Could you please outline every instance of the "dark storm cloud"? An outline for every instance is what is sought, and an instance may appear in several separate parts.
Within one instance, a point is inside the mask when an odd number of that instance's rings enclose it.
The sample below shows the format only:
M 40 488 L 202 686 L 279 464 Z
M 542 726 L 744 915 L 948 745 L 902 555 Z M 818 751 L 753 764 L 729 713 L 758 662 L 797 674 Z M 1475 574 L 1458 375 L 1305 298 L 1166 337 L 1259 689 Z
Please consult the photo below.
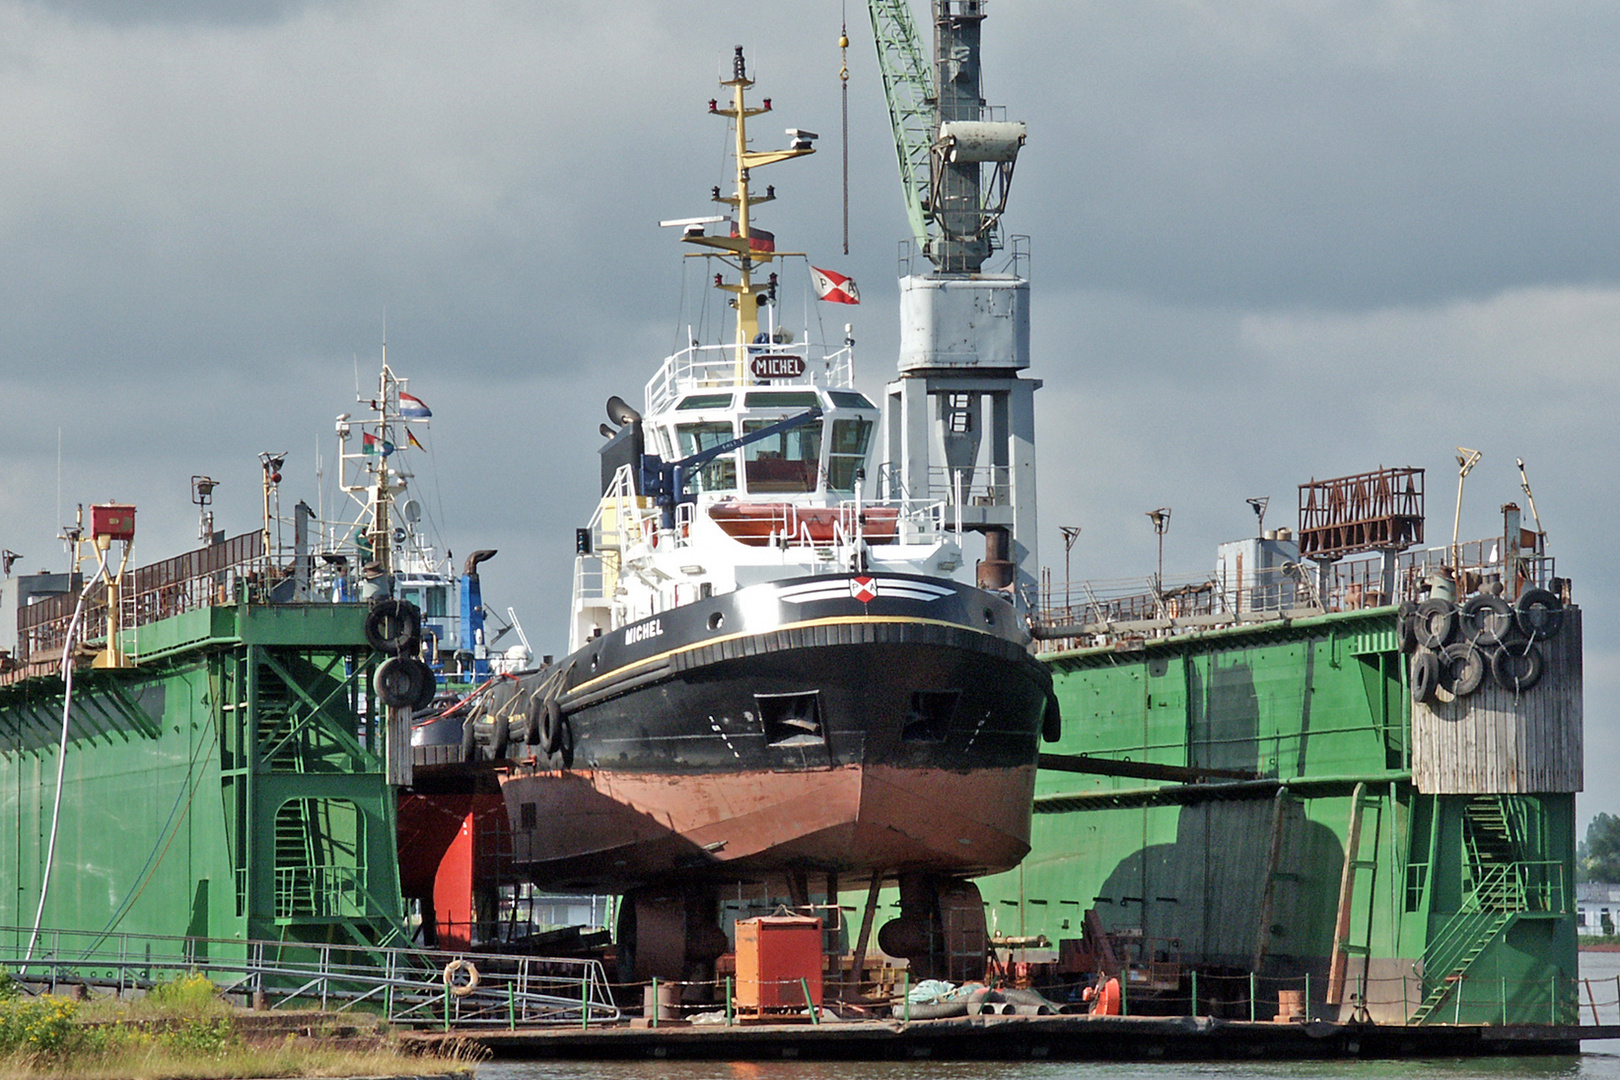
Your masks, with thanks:
M 177 25 L 196 24 L 220 26 L 243 26 L 284 20 L 304 9 L 311 0 L 26 0 L 30 6 L 76 18 L 117 26 L 128 26 L 144 24 Z
M 574 527 L 588 520 L 597 485 L 596 430 L 607 394 L 635 399 L 658 361 L 700 317 L 680 307 L 703 290 L 661 220 L 714 212 L 708 189 L 725 184 L 726 125 L 705 113 L 738 42 L 776 110 L 753 127 L 758 146 L 779 145 L 787 125 L 823 132 L 817 156 L 769 171 L 781 199 L 758 213 L 783 244 L 857 277 L 866 303 L 810 321 L 856 327 L 859 386 L 875 398 L 894 370 L 896 245 L 906 226 L 865 14 L 850 6 L 851 254 L 842 254 L 837 6 L 709 0 L 201 3 L 0 2 L 0 313 L 0 543 L 44 565 L 56 551 L 59 438 L 61 503 L 128 498 L 142 506 L 142 558 L 173 555 L 196 536 L 187 477 L 214 475 L 220 524 L 235 533 L 257 526 L 258 452 L 289 450 L 286 496 L 315 498 L 317 453 L 330 454 L 332 420 L 376 374 L 386 318 L 389 359 L 436 411 L 420 478 L 452 548 L 500 547 L 484 585 L 495 608 L 516 607 L 539 651 L 561 651 Z M 1587 606 L 1587 699 L 1592 752 L 1616 760 L 1598 725 L 1620 702 L 1620 600 L 1605 542 L 1620 526 L 1599 469 L 1617 456 L 1614 342 L 1620 340 L 1619 9 L 1561 0 L 1531 6 L 1496 0 L 1140 0 L 1126 5 L 998 0 L 984 25 L 987 98 L 1030 126 L 1006 221 L 1010 232 L 1031 234 L 1044 562 L 1059 563 L 1058 524 L 1083 524 L 1076 575 L 1140 579 L 1155 560 L 1144 509 L 1174 506 L 1165 567 L 1198 573 L 1219 543 L 1253 527 L 1244 497 L 1271 494 L 1271 523 L 1287 520 L 1298 483 L 1390 464 L 1430 467 L 1430 520 L 1449 526 L 1453 445 L 1485 450 L 1463 533 L 1483 536 L 1518 487 L 1511 460 L 1526 457 L 1559 559 Z M 1582 808 L 1620 811 L 1613 795 L 1591 795 Z M 797 295 L 783 306 L 796 323 L 810 305 Z

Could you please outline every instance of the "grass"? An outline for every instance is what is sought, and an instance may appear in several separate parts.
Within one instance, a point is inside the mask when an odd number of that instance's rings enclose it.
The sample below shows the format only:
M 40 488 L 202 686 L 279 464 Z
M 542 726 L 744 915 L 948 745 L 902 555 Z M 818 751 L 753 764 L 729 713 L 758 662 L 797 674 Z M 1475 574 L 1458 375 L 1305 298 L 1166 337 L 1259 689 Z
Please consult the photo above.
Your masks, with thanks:
M 389 1030 L 373 1018 L 313 1014 L 300 1017 L 299 1031 L 257 1027 L 263 1015 L 243 1012 L 222 999 L 216 987 L 202 975 L 185 975 L 158 986 L 140 1001 L 95 1000 L 86 1002 L 48 995 L 30 997 L 22 994 L 6 974 L 0 971 L 0 1080 L 66 1080 L 173 1080 L 251 1077 L 348 1077 L 470 1071 L 473 1063 L 485 1054 L 474 1044 L 464 1044 L 430 1065 L 406 1052 Z M 338 1046 L 304 1036 L 305 1029 L 335 1032 L 341 1027 L 359 1047 Z

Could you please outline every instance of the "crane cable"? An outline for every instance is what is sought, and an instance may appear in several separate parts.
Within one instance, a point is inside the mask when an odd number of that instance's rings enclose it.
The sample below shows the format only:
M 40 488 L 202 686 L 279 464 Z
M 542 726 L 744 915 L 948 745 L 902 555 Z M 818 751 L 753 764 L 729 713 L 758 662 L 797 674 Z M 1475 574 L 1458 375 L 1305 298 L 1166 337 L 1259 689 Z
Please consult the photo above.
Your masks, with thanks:
M 849 243 L 849 144 L 848 91 L 849 71 L 847 61 L 847 50 L 849 43 L 847 32 L 847 4 L 841 15 L 841 34 L 838 42 L 841 55 L 841 68 L 840 75 L 842 95 L 842 176 L 843 198 L 843 254 L 847 256 L 850 250 Z

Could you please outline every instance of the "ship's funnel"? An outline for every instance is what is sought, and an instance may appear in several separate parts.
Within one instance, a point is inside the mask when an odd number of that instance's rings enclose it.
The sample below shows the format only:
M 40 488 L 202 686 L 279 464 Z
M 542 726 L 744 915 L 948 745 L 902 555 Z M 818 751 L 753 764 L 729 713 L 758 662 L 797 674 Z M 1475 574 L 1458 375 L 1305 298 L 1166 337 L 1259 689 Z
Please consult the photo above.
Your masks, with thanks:
M 638 423 L 641 419 L 640 413 L 632 407 L 619 396 L 614 395 L 607 401 L 607 410 L 609 418 L 616 424 L 623 425 Z

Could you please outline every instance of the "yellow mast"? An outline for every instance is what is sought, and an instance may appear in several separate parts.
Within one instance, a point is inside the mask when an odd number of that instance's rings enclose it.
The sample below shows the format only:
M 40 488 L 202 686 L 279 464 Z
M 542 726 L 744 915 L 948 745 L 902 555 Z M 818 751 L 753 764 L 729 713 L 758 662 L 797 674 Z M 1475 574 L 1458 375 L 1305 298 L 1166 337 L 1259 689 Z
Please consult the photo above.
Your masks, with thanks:
M 747 107 L 744 92 L 754 84 L 747 76 L 742 45 L 735 48 L 732 78 L 720 83 L 732 89 L 731 105 L 723 107 L 711 100 L 711 113 L 735 119 L 736 188 L 731 196 L 714 195 L 715 201 L 735 207 L 736 215 L 736 236 L 715 237 L 690 234 L 682 238 L 688 242 L 719 249 L 737 258 L 738 280 L 732 284 L 716 279 L 716 287 L 733 294 L 732 304 L 737 312 L 735 335 L 737 383 L 743 382 L 746 370 L 747 347 L 758 334 L 758 310 L 762 297 L 752 280 L 754 262 L 767 262 L 779 256 L 798 253 L 753 250 L 751 239 L 751 206 L 775 199 L 774 188 L 768 187 L 763 197 L 749 194 L 750 169 L 814 153 L 814 148 L 808 144 L 814 136 L 794 138 L 791 148 L 784 150 L 755 152 L 748 149 L 747 118 L 772 111 L 768 97 L 760 107 Z

